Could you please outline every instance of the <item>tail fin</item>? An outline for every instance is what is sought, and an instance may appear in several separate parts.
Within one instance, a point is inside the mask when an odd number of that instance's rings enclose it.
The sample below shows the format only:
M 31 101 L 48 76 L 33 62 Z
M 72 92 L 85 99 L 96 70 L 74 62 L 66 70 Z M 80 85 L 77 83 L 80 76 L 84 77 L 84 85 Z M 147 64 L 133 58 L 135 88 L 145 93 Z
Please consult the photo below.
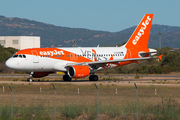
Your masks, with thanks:
M 136 28 L 134 32 L 131 36 L 127 43 L 126 42 L 125 46 L 127 49 L 130 48 L 147 48 L 148 44 L 149 37 L 151 28 L 151 26 L 153 18 L 153 14 L 146 14 L 143 18 L 139 24 Z

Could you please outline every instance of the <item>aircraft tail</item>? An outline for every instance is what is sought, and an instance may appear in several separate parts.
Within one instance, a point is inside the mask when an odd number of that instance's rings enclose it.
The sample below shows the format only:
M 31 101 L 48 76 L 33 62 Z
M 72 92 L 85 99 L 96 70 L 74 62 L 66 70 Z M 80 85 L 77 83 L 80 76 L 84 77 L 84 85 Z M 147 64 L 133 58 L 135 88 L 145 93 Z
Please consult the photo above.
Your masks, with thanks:
M 148 44 L 149 37 L 151 28 L 151 26 L 153 18 L 153 14 L 146 14 L 143 18 L 139 24 L 136 28 L 135 30 L 128 41 L 125 45 L 125 46 L 127 49 L 132 48 L 147 48 Z

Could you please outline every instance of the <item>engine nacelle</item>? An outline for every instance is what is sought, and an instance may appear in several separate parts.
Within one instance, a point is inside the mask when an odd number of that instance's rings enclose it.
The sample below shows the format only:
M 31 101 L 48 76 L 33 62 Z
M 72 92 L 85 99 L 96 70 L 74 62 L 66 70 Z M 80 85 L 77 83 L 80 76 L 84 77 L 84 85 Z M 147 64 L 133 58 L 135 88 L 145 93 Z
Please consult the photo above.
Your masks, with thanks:
M 69 66 L 67 71 L 69 76 L 72 78 L 82 78 L 87 76 L 91 73 L 90 72 L 89 66 L 84 66 L 76 65 L 72 65 L 74 66 Z
M 50 72 L 34 72 L 32 75 L 33 78 L 39 78 L 43 77 L 48 76 Z

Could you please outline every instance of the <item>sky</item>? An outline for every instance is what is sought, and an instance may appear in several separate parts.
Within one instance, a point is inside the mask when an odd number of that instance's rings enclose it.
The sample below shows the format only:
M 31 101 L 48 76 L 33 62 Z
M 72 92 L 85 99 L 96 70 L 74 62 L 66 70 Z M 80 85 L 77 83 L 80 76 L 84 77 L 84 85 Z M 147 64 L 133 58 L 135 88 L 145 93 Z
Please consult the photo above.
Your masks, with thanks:
M 153 24 L 168 25 L 173 26 L 180 26 L 180 0 L 0 0 L 0 15 L 7 17 L 14 17 L 23 18 L 36 21 L 54 25 L 58 26 L 74 28 L 84 28 L 92 30 L 96 30 L 113 32 L 117 32 L 139 24 L 144 15 L 148 13 L 154 14 Z

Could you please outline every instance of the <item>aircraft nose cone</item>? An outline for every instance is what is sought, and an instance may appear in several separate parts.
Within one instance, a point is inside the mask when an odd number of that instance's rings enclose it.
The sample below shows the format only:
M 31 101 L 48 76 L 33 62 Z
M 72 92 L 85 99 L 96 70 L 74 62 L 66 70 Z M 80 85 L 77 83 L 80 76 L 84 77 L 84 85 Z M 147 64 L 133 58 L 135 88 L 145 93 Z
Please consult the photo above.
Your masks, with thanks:
M 11 59 L 8 59 L 5 63 L 5 64 L 7 67 L 12 69 L 13 67 L 13 63 Z

